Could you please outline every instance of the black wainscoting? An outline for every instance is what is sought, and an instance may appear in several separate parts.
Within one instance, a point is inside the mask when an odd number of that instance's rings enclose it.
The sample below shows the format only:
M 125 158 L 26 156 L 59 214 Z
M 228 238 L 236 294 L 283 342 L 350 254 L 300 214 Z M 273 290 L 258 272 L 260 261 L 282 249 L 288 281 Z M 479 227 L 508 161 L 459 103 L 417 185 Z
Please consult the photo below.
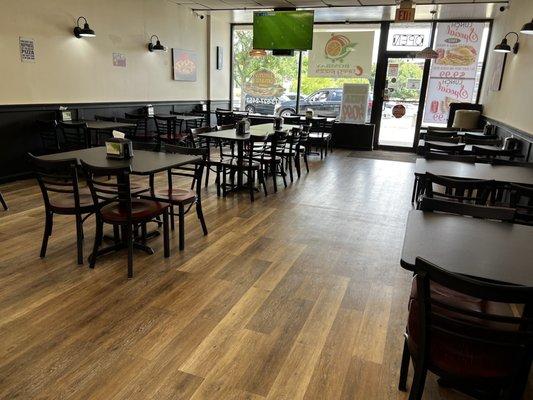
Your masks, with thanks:
M 485 116 L 484 118 L 486 122 L 496 127 L 496 133 L 500 138 L 513 137 L 519 139 L 522 143 L 521 151 L 524 157 L 521 161 L 533 162 L 533 134 L 517 129 L 508 125 L 504 123 L 490 118 Z
M 73 118 L 91 120 L 96 115 L 123 117 L 125 113 L 135 113 L 148 104 L 153 104 L 155 113 L 188 112 L 202 109 L 202 105 L 206 105 L 207 110 L 206 115 L 212 125 L 217 121 L 210 112 L 218 107 L 228 109 L 231 102 L 227 101 L 175 101 L 153 102 L 122 102 L 100 103 L 60 104 L 26 105 L 0 105 L 0 182 L 10 181 L 19 178 L 25 178 L 30 174 L 26 159 L 26 153 L 42 154 L 42 147 L 40 137 L 34 121 L 56 119 L 60 106 L 66 106 L 73 113 Z

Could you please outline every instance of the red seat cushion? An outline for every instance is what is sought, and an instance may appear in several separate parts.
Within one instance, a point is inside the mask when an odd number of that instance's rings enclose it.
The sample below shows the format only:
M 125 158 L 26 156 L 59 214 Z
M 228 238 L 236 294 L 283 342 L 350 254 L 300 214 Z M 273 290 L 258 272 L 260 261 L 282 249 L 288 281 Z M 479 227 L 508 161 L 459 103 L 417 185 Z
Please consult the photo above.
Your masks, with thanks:
M 169 206 L 168 204 L 146 199 L 137 199 L 135 198 L 131 200 L 132 208 L 132 219 L 134 222 L 146 220 L 153 218 L 161 214 Z M 118 223 L 127 221 L 127 210 L 124 204 L 115 202 L 102 207 L 100 211 L 103 219 L 105 222 Z
M 432 330 L 430 340 L 429 365 L 456 376 L 465 379 L 505 378 L 513 374 L 519 355 L 510 351 L 507 347 L 491 345 L 452 335 L 439 331 Z M 459 293 L 435 283 L 431 283 L 431 297 L 440 302 L 462 309 L 493 314 L 512 316 L 511 308 L 506 304 L 491 302 Z M 417 356 L 419 332 L 418 327 L 418 298 L 416 281 L 414 278 L 409 303 L 409 313 L 407 330 L 409 348 L 412 355 Z M 440 308 L 436 305 L 432 305 L 432 311 L 450 318 L 469 322 L 482 327 L 489 327 L 503 330 L 516 329 L 512 325 L 504 323 L 483 320 Z
M 174 203 L 182 203 L 186 204 L 194 202 L 196 199 L 196 192 L 192 190 L 174 188 L 171 190 L 167 189 L 157 190 L 155 192 L 155 196 L 157 199 L 166 200 L 170 201 Z

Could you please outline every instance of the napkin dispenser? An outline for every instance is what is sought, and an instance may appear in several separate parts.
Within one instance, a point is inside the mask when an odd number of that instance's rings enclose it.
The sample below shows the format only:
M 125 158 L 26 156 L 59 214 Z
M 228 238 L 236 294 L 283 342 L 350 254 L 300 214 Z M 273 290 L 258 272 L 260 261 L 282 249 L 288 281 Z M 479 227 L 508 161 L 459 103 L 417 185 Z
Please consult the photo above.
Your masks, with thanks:
M 282 129 L 283 125 L 283 121 L 284 121 L 282 117 L 275 117 L 274 120 L 274 130 L 278 131 Z
M 236 134 L 239 135 L 243 136 L 249 133 L 250 131 L 250 122 L 247 118 L 243 118 L 237 123 L 236 128 Z
M 107 158 L 113 159 L 124 160 L 133 157 L 133 149 L 131 140 L 123 138 L 110 138 L 105 141 L 105 143 Z

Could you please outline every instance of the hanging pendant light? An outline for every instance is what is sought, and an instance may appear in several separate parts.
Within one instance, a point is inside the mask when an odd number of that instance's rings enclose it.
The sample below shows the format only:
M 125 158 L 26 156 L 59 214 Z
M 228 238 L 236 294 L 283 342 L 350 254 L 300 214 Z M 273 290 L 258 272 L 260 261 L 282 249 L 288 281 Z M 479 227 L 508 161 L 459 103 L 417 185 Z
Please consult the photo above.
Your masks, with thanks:
M 250 49 L 249 56 L 252 57 L 257 58 L 264 57 L 267 55 L 266 51 L 262 49 L 252 49 L 251 51 Z
M 439 55 L 430 45 L 425 48 L 421 50 L 416 53 L 416 58 L 429 59 L 435 59 L 439 58 Z M 436 9 L 431 10 L 432 18 L 432 22 L 433 22 L 435 14 L 436 14 Z

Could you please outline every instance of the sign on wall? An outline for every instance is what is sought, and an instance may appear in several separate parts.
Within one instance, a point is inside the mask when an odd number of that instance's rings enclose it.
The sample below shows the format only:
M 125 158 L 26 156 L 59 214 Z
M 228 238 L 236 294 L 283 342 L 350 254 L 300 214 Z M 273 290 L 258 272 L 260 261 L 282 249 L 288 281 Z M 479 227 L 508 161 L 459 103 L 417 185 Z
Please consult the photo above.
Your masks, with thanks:
M 19 37 L 20 53 L 22 63 L 23 62 L 35 62 L 36 58 L 35 51 L 35 46 L 34 39 L 28 38 Z
M 308 77 L 317 77 L 345 78 L 362 77 L 369 77 L 371 69 L 372 54 L 374 39 L 374 31 L 366 32 L 342 32 L 338 33 L 324 32 L 315 32 L 313 39 L 313 50 L 309 52 L 309 56 Z
M 450 102 L 474 102 L 474 87 L 480 59 L 481 42 L 485 23 L 457 22 L 451 23 L 438 23 L 435 49 L 440 56 L 432 62 L 425 107 L 424 122 L 429 123 L 446 123 L 448 119 Z
M 120 53 L 113 53 L 113 66 L 118 67 L 126 67 L 126 57 L 124 54 Z
M 173 68 L 174 80 L 181 81 L 197 81 L 197 65 L 198 65 L 196 52 L 182 49 L 172 48 L 173 60 Z
M 358 123 L 362 124 L 365 123 L 367 112 L 368 104 L 369 84 L 355 84 L 345 83 L 343 86 L 343 94 L 341 106 L 340 122 L 354 123 Z

